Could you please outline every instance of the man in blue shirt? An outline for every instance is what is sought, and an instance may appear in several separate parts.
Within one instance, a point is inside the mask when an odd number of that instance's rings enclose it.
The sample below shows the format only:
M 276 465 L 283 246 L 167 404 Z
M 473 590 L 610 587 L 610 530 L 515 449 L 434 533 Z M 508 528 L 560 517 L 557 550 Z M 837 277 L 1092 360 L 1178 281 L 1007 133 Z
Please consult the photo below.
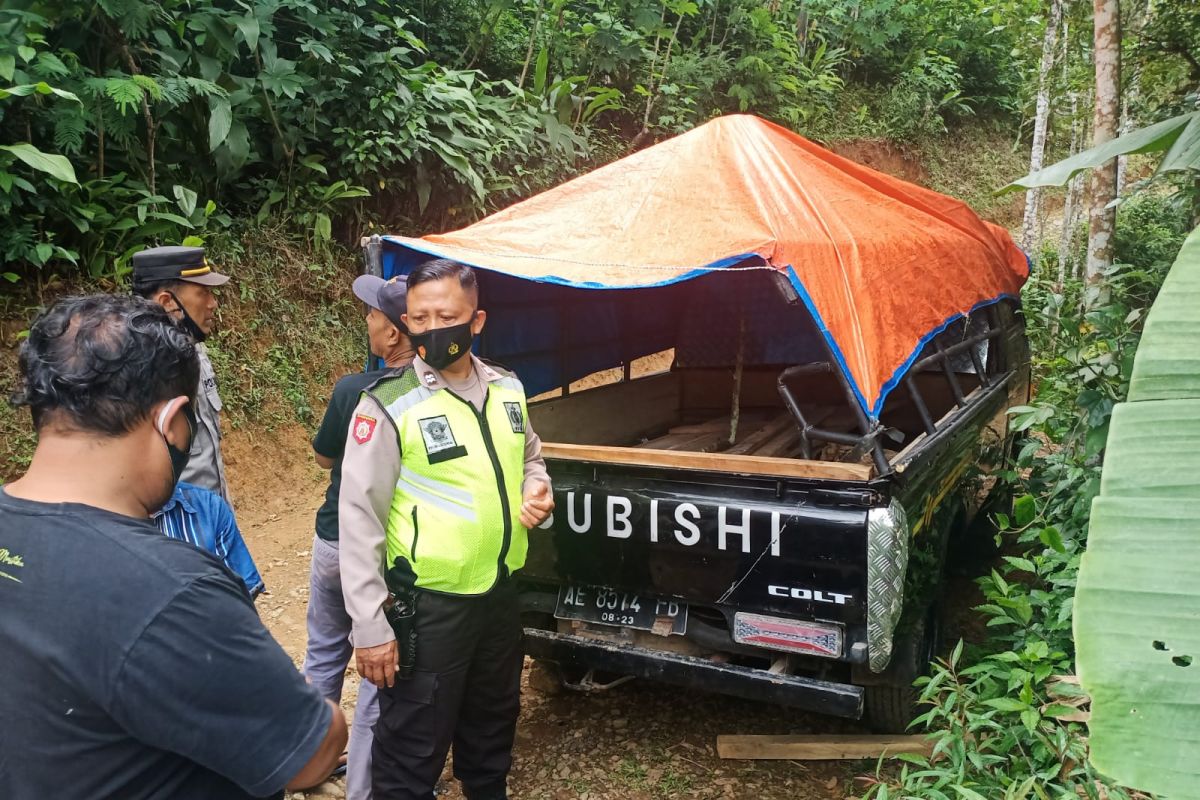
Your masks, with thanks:
M 187 542 L 217 557 L 231 572 L 239 577 L 252 599 L 262 592 L 265 586 L 239 530 L 232 510 L 226 501 L 212 491 L 181 481 L 177 485 L 172 498 L 151 517 L 160 530 L 169 537 Z

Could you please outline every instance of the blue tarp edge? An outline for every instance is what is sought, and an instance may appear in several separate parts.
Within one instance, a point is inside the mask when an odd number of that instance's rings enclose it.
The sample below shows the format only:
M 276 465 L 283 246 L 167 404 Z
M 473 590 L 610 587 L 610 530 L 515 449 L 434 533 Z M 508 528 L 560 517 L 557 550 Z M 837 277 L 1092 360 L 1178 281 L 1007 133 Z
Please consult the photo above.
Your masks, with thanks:
M 1008 293 L 1002 293 L 994 297 L 981 301 L 973 306 L 967 313 L 958 312 L 947 318 L 944 322 L 922 337 L 910 355 L 881 387 L 880 394 L 873 409 L 869 412 L 873 420 L 877 419 L 882 410 L 883 405 L 890 392 L 896 388 L 915 362 L 926 345 L 939 334 L 955 322 L 966 317 L 980 309 L 1007 299 L 1014 299 L 1019 301 L 1019 296 Z
M 877 420 L 886 399 L 908 372 L 926 345 L 934 338 L 952 324 L 981 308 L 1009 299 L 1020 301 L 1020 296 L 1009 293 L 1002 293 L 977 303 L 966 313 L 959 312 L 947 318 L 938 326 L 921 338 L 910 355 L 881 386 L 880 395 L 873 408 L 867 410 L 872 420 Z M 1027 278 L 1032 275 L 1032 261 L 1028 253 L 1024 253 L 1027 267 Z M 851 385 L 857 386 L 852 378 Z
M 651 283 L 643 283 L 616 285 L 606 284 L 594 281 L 575 281 L 558 276 L 535 277 L 514 273 L 455 257 L 458 261 L 472 267 L 523 280 L 582 289 L 620 290 L 662 287 L 686 281 L 710 272 L 722 270 L 749 258 L 763 258 L 755 253 L 747 253 L 727 257 L 703 266 L 698 267 L 668 279 Z M 449 256 L 432 245 L 422 242 L 422 246 L 416 246 L 412 242 L 389 236 L 382 236 L 382 240 L 393 245 L 440 258 Z M 753 268 L 774 269 L 764 262 L 764 266 Z
M 888 396 L 899 384 L 915 362 L 926 345 L 949 326 L 979 309 L 1007 299 L 1019 300 L 1019 296 L 1006 292 L 978 302 L 966 312 L 956 312 L 921 338 L 909 356 L 881 387 L 879 396 L 873 407 L 868 403 L 847 364 L 840 348 L 815 306 L 809 293 L 793 267 L 788 264 L 784 273 L 804 304 L 830 350 L 835 362 L 845 377 L 860 405 L 873 422 L 877 421 Z M 556 276 L 532 277 L 513 273 L 458 258 L 469 266 L 519 279 L 583 289 L 635 289 L 659 287 L 686 281 L 710 272 L 726 268 L 749 258 L 762 257 L 752 252 L 725 258 L 680 274 L 670 279 L 653 283 L 610 285 L 592 281 L 580 282 Z M 419 247 L 410 242 L 390 236 L 382 236 L 382 240 L 393 245 L 436 257 L 449 257 L 431 245 Z M 1025 254 L 1028 271 L 1032 272 L 1031 258 Z
M 838 367 L 846 378 L 855 396 L 863 410 L 869 412 L 869 408 L 865 398 L 854 377 L 851 373 L 840 348 L 816 307 L 803 283 L 799 278 L 793 267 L 789 265 L 784 272 L 804 304 L 827 345 Z

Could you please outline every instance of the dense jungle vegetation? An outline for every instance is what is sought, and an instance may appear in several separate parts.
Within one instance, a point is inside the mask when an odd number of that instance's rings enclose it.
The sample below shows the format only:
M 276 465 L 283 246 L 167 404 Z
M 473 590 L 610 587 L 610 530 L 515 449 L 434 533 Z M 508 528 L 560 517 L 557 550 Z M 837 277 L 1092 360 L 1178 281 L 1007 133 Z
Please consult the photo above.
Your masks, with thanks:
M 903 140 L 934 135 L 972 115 L 998 121 L 1017 139 L 1038 58 L 1041 4 L 1027 0 L 934 2 L 817 0 L 673 0 L 669 2 L 537 0 L 427 3 L 198 0 L 194 2 L 107 0 L 100 2 L 18 3 L 0 11 L 0 136 L 0 208 L 9 222 L 0 233 L 7 280 L 44 280 L 49 273 L 121 279 L 132 251 L 153 242 L 217 236 L 246 223 L 270 223 L 303 233 L 318 250 L 336 238 L 348 242 L 373 225 L 420 230 L 456 225 L 628 151 L 722 113 L 757 113 L 819 139 L 878 136 Z
M 418 233 L 458 226 L 601 163 L 725 113 L 756 113 L 824 143 L 874 138 L 922 160 L 928 183 L 998 212 L 990 193 L 1031 168 L 1089 147 L 1095 98 L 1093 3 L 1058 0 L 471 0 L 388 2 L 382 0 L 64 0 L 6 3 L 0 12 L 0 335 L 5 349 L 0 384 L 12 385 L 12 349 L 36 305 L 74 287 L 123 289 L 132 252 L 153 244 L 204 242 L 239 280 L 223 298 L 225 325 L 211 346 L 235 426 L 312 425 L 332 378 L 362 356 L 356 309 L 346 291 L 357 237 L 371 231 Z M 876 798 L 1136 797 L 1096 774 L 1087 761 L 1086 698 L 1073 681 L 1072 597 L 1113 406 L 1124 398 L 1142 319 L 1185 235 L 1196 222 L 1197 172 L 1153 175 L 1153 164 L 1135 157 L 1120 165 L 1115 247 L 1099 273 L 1085 272 L 1087 197 L 1079 177 L 1064 192 L 1035 195 L 1021 237 L 1035 264 L 1024 302 L 1035 353 L 1037 396 L 1011 416 L 1024 441 L 1007 480 L 1016 500 L 997 520 L 1003 556 L 981 582 L 988 639 L 954 649 L 922 685 L 938 755 L 884 764 L 863 789 Z M 1120 132 L 1200 109 L 1200 5 L 1151 0 L 1120 8 Z M 24 420 L 0 408 L 0 478 L 20 471 L 33 440 Z

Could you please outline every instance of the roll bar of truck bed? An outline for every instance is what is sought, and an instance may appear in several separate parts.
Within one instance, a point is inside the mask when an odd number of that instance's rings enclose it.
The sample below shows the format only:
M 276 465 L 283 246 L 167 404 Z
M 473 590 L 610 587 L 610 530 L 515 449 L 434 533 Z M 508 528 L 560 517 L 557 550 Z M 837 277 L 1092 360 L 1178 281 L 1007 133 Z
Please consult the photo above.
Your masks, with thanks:
M 888 472 L 889 462 L 880 440 L 886 433 L 886 428 L 879 422 L 872 424 L 859 403 L 844 372 L 827 361 L 794 366 L 782 371 L 777 382 L 778 391 L 786 407 L 799 427 L 801 454 L 804 459 L 812 459 L 812 442 L 819 441 L 852 446 L 845 460 L 854 460 L 870 450 L 878 475 Z M 931 366 L 938 366 L 948 385 L 956 407 L 964 407 L 968 401 L 949 360 L 964 352 L 968 353 L 982 388 L 990 388 L 1000 377 L 987 371 L 978 351 L 979 344 L 1007 334 L 1012 325 L 1011 320 L 1002 320 L 994 303 L 983 309 L 987 323 L 987 330 L 969 335 L 947 347 L 938 335 L 932 339 L 934 352 L 916 361 L 906 372 L 903 381 L 920 418 L 926 434 L 932 436 L 938 429 L 913 375 Z M 808 422 L 788 383 L 794 376 L 833 372 L 847 396 L 848 404 L 854 413 L 860 430 L 858 435 L 820 428 Z

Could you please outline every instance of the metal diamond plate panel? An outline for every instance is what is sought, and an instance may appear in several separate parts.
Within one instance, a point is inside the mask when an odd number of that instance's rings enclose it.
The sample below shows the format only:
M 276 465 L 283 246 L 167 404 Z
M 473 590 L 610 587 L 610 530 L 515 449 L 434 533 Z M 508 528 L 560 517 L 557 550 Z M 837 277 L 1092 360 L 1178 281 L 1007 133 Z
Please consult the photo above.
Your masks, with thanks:
M 909 530 L 904 510 L 894 499 L 887 508 L 871 509 L 868 515 L 867 557 L 867 582 L 868 586 L 867 623 L 869 665 L 872 671 L 879 672 L 886 668 L 892 655 L 894 630 L 902 610 L 905 575 L 909 553 Z

